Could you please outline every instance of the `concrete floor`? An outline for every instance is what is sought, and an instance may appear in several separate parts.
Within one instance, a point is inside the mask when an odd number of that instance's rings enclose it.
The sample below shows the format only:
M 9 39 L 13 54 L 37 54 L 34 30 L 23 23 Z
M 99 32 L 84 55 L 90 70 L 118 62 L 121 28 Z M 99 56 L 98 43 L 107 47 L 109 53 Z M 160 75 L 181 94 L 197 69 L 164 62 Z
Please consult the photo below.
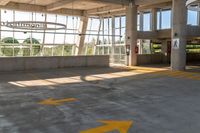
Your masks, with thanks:
M 191 67 L 190 71 L 186 72 L 171 72 L 164 68 L 144 68 L 136 67 L 131 69 L 123 68 L 73 68 L 54 70 L 50 70 L 26 72 L 13 72 L 1 73 L 0 80 L 0 133 L 105 133 L 118 133 L 116 125 L 108 127 L 109 124 L 101 123 L 100 120 L 125 121 L 132 122 L 126 127 L 120 127 L 121 133 L 199 133 L 200 127 L 200 72 L 198 67 Z M 52 102 L 41 104 L 41 102 L 49 98 L 62 101 L 57 101 L 61 105 L 47 105 Z M 66 98 L 75 98 L 75 100 L 67 101 Z

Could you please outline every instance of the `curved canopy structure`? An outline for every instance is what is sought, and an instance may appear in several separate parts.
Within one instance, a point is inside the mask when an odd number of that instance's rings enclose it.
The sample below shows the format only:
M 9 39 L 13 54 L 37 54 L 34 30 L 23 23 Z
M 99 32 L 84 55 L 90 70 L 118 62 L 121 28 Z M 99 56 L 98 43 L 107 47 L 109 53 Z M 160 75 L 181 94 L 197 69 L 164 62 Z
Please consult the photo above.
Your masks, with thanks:
M 200 5 L 199 7 L 200 3 L 200 0 L 187 0 L 186 5 L 187 6 L 189 10 L 198 11 L 200 11 Z

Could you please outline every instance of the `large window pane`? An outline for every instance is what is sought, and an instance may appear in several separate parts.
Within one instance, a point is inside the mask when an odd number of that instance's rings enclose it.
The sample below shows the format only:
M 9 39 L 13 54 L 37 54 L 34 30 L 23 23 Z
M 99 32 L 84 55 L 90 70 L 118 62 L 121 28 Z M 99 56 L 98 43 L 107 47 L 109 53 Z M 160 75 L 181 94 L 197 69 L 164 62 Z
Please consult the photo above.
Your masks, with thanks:
M 196 11 L 190 11 L 189 9 L 188 14 L 188 19 L 187 23 L 190 25 L 197 25 L 198 20 L 197 22 L 198 15 L 198 12 Z
M 171 28 L 171 10 L 166 10 L 162 11 L 162 17 L 161 22 L 162 20 L 161 25 L 161 29 L 167 29 Z
M 148 13 L 144 13 L 143 16 L 143 22 L 144 20 L 143 25 L 143 30 L 146 31 L 150 31 L 150 27 L 151 21 L 150 23 L 151 19 L 151 16 L 149 12 Z

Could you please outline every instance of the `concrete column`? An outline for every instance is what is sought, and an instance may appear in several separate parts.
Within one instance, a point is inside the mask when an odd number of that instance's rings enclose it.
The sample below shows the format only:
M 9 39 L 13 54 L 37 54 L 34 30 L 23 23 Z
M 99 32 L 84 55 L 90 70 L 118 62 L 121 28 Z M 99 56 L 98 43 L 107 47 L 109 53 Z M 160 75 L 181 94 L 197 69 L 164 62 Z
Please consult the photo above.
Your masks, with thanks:
M 81 16 L 80 19 L 79 33 L 79 37 L 78 35 L 75 51 L 75 55 L 81 55 L 83 53 L 83 49 L 85 40 L 85 35 L 87 30 L 88 20 L 88 15 L 86 14 L 83 15 L 85 16 Z
M 187 22 L 187 13 L 186 0 L 173 0 L 172 11 L 173 18 L 172 21 L 172 46 L 171 63 L 171 69 L 174 70 L 185 70 L 186 64 L 186 42 Z M 177 45 L 174 45 L 175 40 L 176 38 Z
M 156 31 L 157 29 L 157 9 L 155 8 L 154 7 L 151 11 L 151 29 L 152 31 Z
M 137 65 L 137 55 L 135 51 L 135 47 L 137 46 L 137 5 L 136 7 L 135 2 L 130 2 L 129 6 L 126 9 L 126 45 L 130 45 L 130 55 L 128 59 L 127 57 L 127 64 L 134 66 Z

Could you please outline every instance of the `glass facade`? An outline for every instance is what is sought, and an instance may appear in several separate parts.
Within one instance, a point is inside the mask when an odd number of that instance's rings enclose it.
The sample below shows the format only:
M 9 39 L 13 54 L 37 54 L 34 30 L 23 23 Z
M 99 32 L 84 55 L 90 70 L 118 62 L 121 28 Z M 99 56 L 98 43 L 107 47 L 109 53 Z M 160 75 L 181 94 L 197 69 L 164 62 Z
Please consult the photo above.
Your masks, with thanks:
M 28 12 L 0 9 L 0 16 L 1 22 L 16 22 L 21 21 L 38 22 L 46 22 L 57 23 L 61 24 L 66 25 L 66 29 L 56 29 L 58 27 L 56 25 L 54 26 L 55 30 L 43 30 L 23 29 L 11 28 L 7 26 L 3 25 L 0 26 L 0 56 L 61 56 L 74 55 L 75 51 L 76 44 L 80 33 L 79 32 L 80 18 L 76 16 L 67 16 L 55 14 Z M 125 16 L 117 16 L 103 17 L 91 16 L 88 21 L 87 30 L 85 36 L 84 48 L 82 54 L 87 55 L 107 55 L 105 54 L 111 55 L 111 61 L 119 63 L 125 62 L 125 40 L 126 18 Z M 165 8 L 163 9 L 158 9 L 156 14 L 157 22 L 156 30 L 170 29 L 172 24 L 172 12 L 170 8 Z M 151 12 L 147 10 L 138 13 L 137 27 L 138 31 L 151 31 L 151 22 L 152 18 Z M 188 11 L 188 25 L 198 25 L 199 17 L 199 13 L 195 11 Z
M 94 18 L 94 17 L 89 18 L 86 35 L 84 49 L 85 55 L 89 55 L 93 54 L 100 55 L 111 55 L 111 62 L 116 63 L 125 63 L 125 35 L 126 21 L 126 17 L 124 16 L 115 16 L 111 17 Z
M 37 13 L 31 12 L 24 12 L 20 11 L 8 10 L 1 9 L 1 22 L 11 22 L 26 21 L 33 22 L 37 21 L 42 22 L 49 22 L 62 24 L 66 25 L 66 29 L 54 30 L 42 30 L 24 29 L 10 28 L 6 26 L 2 25 L 1 28 L 1 32 L 0 36 L 1 40 L 0 46 L 1 44 L 0 56 L 56 56 L 69 55 L 73 55 L 74 49 L 78 35 L 78 31 L 80 19 L 79 17 L 71 16 L 66 16 L 54 14 Z M 17 40 L 15 41 L 6 41 L 10 39 L 11 40 Z M 55 27 L 50 27 L 52 28 L 56 28 L 56 24 Z M 34 40 L 38 41 L 37 42 L 36 44 Z M 31 41 L 26 41 L 29 40 Z

